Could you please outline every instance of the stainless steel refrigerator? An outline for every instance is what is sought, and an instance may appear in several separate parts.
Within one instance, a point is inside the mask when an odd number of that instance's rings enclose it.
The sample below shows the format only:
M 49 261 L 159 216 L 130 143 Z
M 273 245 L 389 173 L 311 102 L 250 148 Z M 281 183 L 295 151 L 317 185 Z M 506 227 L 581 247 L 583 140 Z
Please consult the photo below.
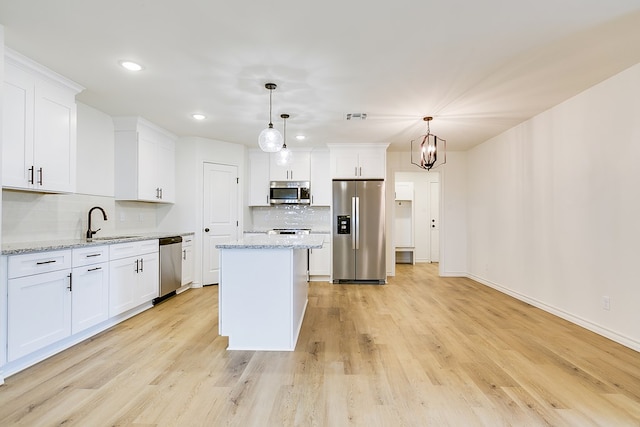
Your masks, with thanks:
M 386 280 L 385 215 L 385 184 L 383 180 L 333 180 L 333 232 L 333 283 L 373 283 L 384 284 Z

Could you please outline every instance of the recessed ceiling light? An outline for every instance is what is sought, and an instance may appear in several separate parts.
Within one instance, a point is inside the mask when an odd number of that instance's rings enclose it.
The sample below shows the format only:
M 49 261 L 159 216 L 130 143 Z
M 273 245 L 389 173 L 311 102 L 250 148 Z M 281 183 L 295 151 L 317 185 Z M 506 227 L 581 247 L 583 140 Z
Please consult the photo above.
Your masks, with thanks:
M 192 114 L 192 118 L 196 120 L 203 120 L 207 117 L 206 116 L 202 114 L 199 114 L 195 113 L 197 114 Z
M 130 71 L 138 71 L 142 70 L 143 67 L 139 64 L 131 61 L 124 60 L 119 62 L 121 66 Z
M 298 135 L 297 134 L 296 139 L 301 141 L 306 139 L 306 136 L 304 135 Z

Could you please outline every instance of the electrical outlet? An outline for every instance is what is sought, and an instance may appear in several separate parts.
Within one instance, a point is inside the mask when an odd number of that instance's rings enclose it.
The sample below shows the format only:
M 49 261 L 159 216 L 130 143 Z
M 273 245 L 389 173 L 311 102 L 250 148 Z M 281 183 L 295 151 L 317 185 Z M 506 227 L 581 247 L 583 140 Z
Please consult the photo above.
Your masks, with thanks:
M 603 296 L 602 299 L 602 306 L 604 310 L 610 310 L 610 297 L 608 296 Z

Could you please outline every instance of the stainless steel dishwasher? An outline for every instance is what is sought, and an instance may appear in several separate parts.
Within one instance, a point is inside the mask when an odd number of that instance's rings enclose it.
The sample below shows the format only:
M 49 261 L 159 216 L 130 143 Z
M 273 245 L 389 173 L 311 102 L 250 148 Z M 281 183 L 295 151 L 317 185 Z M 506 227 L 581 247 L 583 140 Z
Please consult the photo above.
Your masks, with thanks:
M 159 297 L 153 300 L 154 305 L 176 294 L 176 290 L 181 287 L 182 275 L 182 236 L 173 236 L 159 239 L 160 267 L 160 284 Z

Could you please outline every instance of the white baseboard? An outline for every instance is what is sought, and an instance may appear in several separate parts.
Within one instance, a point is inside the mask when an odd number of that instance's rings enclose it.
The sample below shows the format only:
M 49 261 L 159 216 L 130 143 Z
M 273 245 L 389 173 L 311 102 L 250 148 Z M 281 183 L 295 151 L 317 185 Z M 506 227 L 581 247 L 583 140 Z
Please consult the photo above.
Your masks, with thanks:
M 474 275 L 466 274 L 464 276 L 512 297 L 529 304 L 593 332 L 634 350 L 640 352 L 640 342 L 603 326 L 561 309 L 548 304 L 495 283 Z

